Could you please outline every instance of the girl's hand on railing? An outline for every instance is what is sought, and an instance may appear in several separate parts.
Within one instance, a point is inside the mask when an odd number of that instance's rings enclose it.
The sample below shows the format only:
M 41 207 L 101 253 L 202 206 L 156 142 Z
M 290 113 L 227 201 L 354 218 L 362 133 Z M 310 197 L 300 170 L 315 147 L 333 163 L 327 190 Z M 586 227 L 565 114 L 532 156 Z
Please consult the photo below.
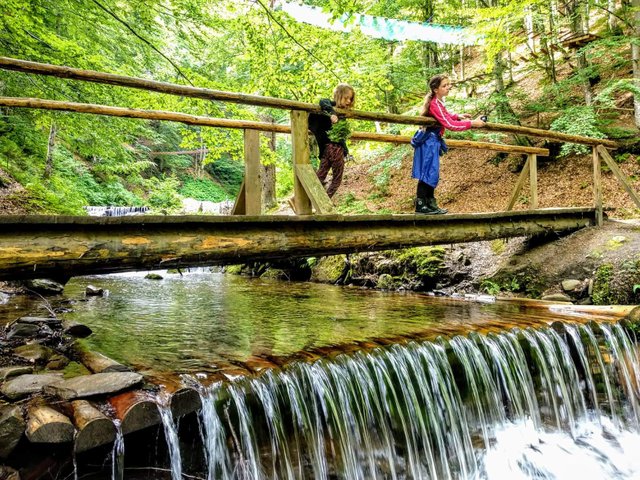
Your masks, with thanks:
M 476 128 L 485 126 L 486 124 L 487 123 L 480 118 L 478 118 L 471 121 L 471 126 Z

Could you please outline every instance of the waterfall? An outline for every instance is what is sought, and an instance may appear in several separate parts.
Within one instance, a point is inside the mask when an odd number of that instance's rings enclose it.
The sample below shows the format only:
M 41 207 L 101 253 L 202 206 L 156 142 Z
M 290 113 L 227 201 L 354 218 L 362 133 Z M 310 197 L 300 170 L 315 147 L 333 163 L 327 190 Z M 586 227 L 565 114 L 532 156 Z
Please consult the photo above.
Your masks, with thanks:
M 124 438 L 119 420 L 114 420 L 114 424 L 116 428 L 116 438 L 114 442 L 111 454 L 112 474 L 111 476 L 112 480 L 124 480 Z
M 167 444 L 169 455 L 171 470 L 171 476 L 172 480 L 182 480 L 182 466 L 177 424 L 174 421 L 173 415 L 168 403 L 170 397 L 167 395 L 162 395 L 157 398 L 157 405 L 160 415 Z
M 85 206 L 84 208 L 89 216 L 113 216 L 142 215 L 149 211 L 149 207 L 145 206 Z
M 632 452 L 640 446 L 639 365 L 635 342 L 619 324 L 597 326 L 568 325 L 560 329 L 514 329 L 500 334 L 459 336 L 447 340 L 399 345 L 307 363 L 295 363 L 279 371 L 269 371 L 256 378 L 242 378 L 201 388 L 202 408 L 199 418 L 209 479 L 429 479 L 490 479 L 639 478 L 640 462 Z

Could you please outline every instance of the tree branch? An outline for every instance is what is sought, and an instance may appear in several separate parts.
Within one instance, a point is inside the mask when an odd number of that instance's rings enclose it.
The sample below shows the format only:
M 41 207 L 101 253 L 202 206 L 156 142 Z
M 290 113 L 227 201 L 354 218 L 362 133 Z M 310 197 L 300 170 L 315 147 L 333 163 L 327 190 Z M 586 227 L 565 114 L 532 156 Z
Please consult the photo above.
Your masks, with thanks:
M 136 32 L 131 26 L 99 2 L 96 0 L 92 0 L 96 5 L 123 25 L 135 36 L 168 61 L 176 70 L 178 74 L 182 77 L 192 86 L 195 86 L 190 80 L 173 61 L 162 52 L 149 41 Z
M 286 27 L 275 18 L 267 6 L 263 4 L 261 0 L 255 0 L 265 11 L 270 18 L 284 31 L 287 36 L 291 39 L 301 48 L 309 55 L 315 59 L 323 65 L 327 71 L 333 75 L 338 81 L 341 81 L 340 77 L 326 64 L 312 52 L 299 42 L 286 28 Z

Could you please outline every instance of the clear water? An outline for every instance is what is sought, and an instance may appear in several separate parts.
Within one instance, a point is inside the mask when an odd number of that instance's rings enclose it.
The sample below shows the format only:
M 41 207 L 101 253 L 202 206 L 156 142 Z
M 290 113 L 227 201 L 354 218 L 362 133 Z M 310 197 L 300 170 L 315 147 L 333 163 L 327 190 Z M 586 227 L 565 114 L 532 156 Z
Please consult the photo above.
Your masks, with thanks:
M 411 293 L 385 292 L 320 284 L 263 280 L 201 271 L 182 275 L 162 272 L 163 280 L 144 279 L 144 273 L 73 278 L 67 285 L 64 292 L 67 297 L 79 300 L 64 317 L 88 325 L 95 333 L 86 340 L 92 348 L 121 362 L 142 369 L 151 368 L 181 373 L 207 372 L 230 362 L 243 362 L 253 358 L 290 355 L 303 350 L 404 335 L 409 336 L 440 325 L 463 325 L 493 321 L 509 325 L 526 314 L 527 307 L 510 304 L 484 304 L 473 302 L 449 300 Z M 108 290 L 108 296 L 84 298 L 84 289 L 89 284 Z
M 177 436 L 175 420 L 167 413 L 164 424 L 170 456 L 162 478 L 185 476 L 213 479 L 466 479 L 504 479 L 587 480 L 640 478 L 640 457 L 634 453 L 640 446 L 640 364 L 635 342 L 619 325 L 570 326 L 560 329 L 525 327 L 529 324 L 564 319 L 547 311 L 512 303 L 483 303 L 311 284 L 258 280 L 199 271 L 184 275 L 164 274 L 163 281 L 146 280 L 143 274 L 76 278 L 66 286 L 65 295 L 79 300 L 65 317 L 91 326 L 95 333 L 87 340 L 94 349 L 143 371 L 183 373 L 191 385 L 197 385 L 202 373 L 260 358 L 289 357 L 301 351 L 315 351 L 319 355 L 255 376 L 228 377 L 227 381 L 199 384 L 203 407 L 199 414 L 199 441 L 205 462 L 196 466 L 184 462 L 185 447 Z M 400 343 L 343 355 L 341 346 L 386 338 L 401 339 Z M 89 284 L 108 290 L 108 296 L 84 298 L 84 288 Z M 122 467 L 112 466 L 111 478 L 122 478 Z M 481 324 L 486 334 L 468 333 Z M 406 341 L 424 337 L 427 331 L 432 341 Z M 444 331 L 447 338 L 435 338 Z

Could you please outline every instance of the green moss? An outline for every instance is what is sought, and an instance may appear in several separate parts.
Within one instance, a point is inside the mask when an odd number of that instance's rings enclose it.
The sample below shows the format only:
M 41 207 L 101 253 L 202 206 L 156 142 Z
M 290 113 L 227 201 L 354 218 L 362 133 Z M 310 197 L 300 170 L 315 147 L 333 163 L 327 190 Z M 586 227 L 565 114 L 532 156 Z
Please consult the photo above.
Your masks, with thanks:
M 479 288 L 487 293 L 491 295 L 496 295 L 501 292 L 523 293 L 527 296 L 533 298 L 539 298 L 545 287 L 545 279 L 539 275 L 539 268 L 533 266 L 524 270 L 506 272 L 488 279 L 484 279 L 481 283 Z
M 330 256 L 319 258 L 312 267 L 311 281 L 326 283 L 334 283 L 342 276 L 346 261 L 344 255 L 336 255 L 334 256 Z
M 607 241 L 606 245 L 608 250 L 616 250 L 620 248 L 627 241 L 626 237 L 622 236 L 615 236 Z
M 594 305 L 606 305 L 610 304 L 611 290 L 611 280 L 613 276 L 613 265 L 609 263 L 600 266 L 596 271 L 593 288 L 592 298 Z
M 493 253 L 498 255 L 504 252 L 506 247 L 506 241 L 503 239 L 498 239 L 491 241 L 491 242 L 490 246 Z
M 438 246 L 433 247 L 419 247 L 411 248 L 395 252 L 395 259 L 403 266 L 406 273 L 414 273 L 420 277 L 425 278 L 436 278 L 444 266 L 445 248 Z
M 288 277 L 284 271 L 280 269 L 274 268 L 269 268 L 260 275 L 260 278 L 267 279 L 283 280 L 287 280 L 289 278 Z
M 85 366 L 80 363 L 76 362 L 71 362 L 63 369 L 63 378 L 73 378 L 79 376 L 91 374 L 91 373 Z
M 401 285 L 401 281 L 388 274 L 380 275 L 376 284 L 376 288 L 384 290 L 395 290 Z
M 240 265 L 227 265 L 225 268 L 225 273 L 233 275 L 239 275 L 242 273 L 243 265 L 238 264 Z

